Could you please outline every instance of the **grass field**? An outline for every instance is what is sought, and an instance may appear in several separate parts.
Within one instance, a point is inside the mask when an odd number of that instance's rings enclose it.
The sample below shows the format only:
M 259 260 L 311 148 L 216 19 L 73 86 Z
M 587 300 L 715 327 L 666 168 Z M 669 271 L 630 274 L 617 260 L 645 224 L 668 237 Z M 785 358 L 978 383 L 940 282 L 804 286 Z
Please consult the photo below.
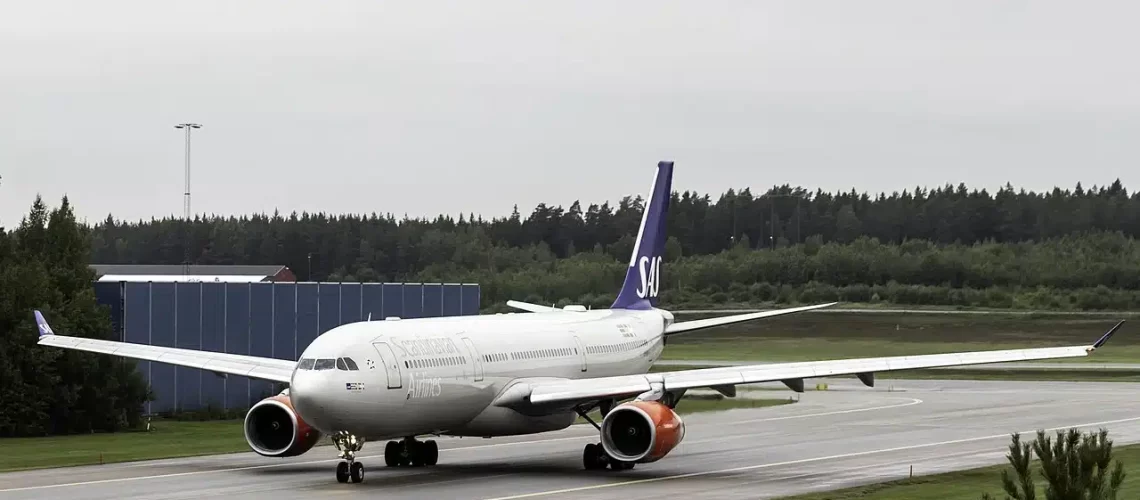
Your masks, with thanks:
M 0 439 L 0 471 L 107 463 L 246 451 L 248 447 L 242 436 L 242 422 L 238 420 L 200 422 L 180 421 L 155 421 L 152 432 L 139 431 L 33 438 L 12 438 Z
M 788 497 L 782 500 L 978 500 L 986 491 L 996 498 L 1006 498 L 999 481 L 1002 469 L 1009 469 L 1009 465 L 1002 465 L 894 481 L 828 492 Z M 1116 498 L 1138 498 L 1140 494 L 1140 445 L 1114 447 L 1114 457 L 1124 463 L 1126 474 L 1123 490 Z M 1034 473 L 1037 486 L 1037 498 L 1044 498 L 1043 482 L 1038 472 Z
M 788 361 L 924 354 L 958 351 L 988 350 L 1089 344 L 1116 323 L 1117 318 L 1093 316 L 1047 316 L 1012 314 L 962 315 L 885 313 L 879 314 L 830 312 L 826 313 L 806 313 L 751 322 L 671 338 L 663 356 L 665 360 L 731 360 Z M 1133 334 L 1134 326 L 1126 324 L 1108 345 L 1091 356 L 1056 362 L 1140 363 L 1140 334 Z M 701 318 L 709 315 L 681 315 L 678 321 Z
M 236 420 L 198 422 L 154 421 L 152 432 L 141 431 L 35 438 L 12 438 L 0 439 L 0 471 L 7 471 L 181 457 L 250 451 L 242 433 L 242 421 Z M 678 407 L 678 414 L 719 411 L 741 408 L 756 408 L 792 403 L 788 398 L 774 399 L 723 398 L 704 396 L 686 396 Z M 319 442 L 319 446 L 330 444 L 326 438 Z

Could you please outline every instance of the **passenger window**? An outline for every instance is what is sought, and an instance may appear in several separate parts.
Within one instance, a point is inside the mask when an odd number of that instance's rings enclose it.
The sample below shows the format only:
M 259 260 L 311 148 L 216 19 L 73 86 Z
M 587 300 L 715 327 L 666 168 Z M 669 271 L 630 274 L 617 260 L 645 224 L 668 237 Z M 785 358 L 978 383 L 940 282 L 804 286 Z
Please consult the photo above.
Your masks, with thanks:
M 315 363 L 314 369 L 319 371 L 322 370 L 331 370 L 335 368 L 335 359 L 317 359 Z
M 343 358 L 337 358 L 336 361 L 336 368 L 339 370 L 347 371 L 347 366 Z
M 312 370 L 314 366 L 315 359 L 309 358 L 304 358 L 299 361 L 298 368 L 302 370 Z
M 350 371 L 358 371 L 359 369 L 357 364 L 351 358 L 345 357 L 347 358 L 343 358 L 345 363 Z

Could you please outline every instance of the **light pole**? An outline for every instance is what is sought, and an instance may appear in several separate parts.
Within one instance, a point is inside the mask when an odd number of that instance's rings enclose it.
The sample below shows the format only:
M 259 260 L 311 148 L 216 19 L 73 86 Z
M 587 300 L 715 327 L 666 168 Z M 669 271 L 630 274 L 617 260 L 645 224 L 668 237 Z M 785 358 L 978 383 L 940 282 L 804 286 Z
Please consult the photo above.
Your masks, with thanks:
M 176 124 L 175 129 L 185 129 L 185 179 L 184 202 L 184 216 L 186 221 L 189 222 L 191 217 L 191 200 L 190 181 L 191 177 L 190 172 L 190 156 L 191 130 L 201 128 L 201 124 L 189 123 Z
M 785 193 L 781 194 L 773 193 L 768 193 L 760 196 L 769 198 L 771 231 L 769 237 L 771 244 L 771 249 L 776 247 L 775 232 L 776 228 L 775 225 L 776 218 L 775 203 L 774 198 L 793 198 L 797 199 L 795 216 L 796 218 L 796 243 L 800 243 L 802 239 L 800 232 L 801 214 L 800 204 L 805 198 L 804 194 L 798 193 Z

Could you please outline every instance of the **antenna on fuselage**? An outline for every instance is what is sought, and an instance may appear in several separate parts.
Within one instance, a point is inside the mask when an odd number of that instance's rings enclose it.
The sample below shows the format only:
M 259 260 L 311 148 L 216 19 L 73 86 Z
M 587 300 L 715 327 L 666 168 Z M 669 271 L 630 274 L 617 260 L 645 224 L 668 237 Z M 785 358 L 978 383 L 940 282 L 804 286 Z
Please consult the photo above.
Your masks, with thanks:
M 367 321 L 369 321 L 370 323 L 372 314 L 371 312 L 368 314 Z

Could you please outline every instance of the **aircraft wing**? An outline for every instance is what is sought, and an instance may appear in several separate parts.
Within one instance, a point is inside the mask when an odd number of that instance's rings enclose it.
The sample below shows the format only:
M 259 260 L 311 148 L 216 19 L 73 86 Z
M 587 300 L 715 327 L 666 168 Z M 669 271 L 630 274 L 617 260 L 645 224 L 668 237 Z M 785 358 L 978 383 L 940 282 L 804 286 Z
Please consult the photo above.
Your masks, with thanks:
M 196 350 L 165 347 L 59 335 L 55 335 L 39 310 L 35 312 L 36 323 L 40 333 L 38 344 L 61 348 L 107 354 L 206 370 L 218 373 L 237 375 L 253 378 L 278 382 L 289 383 L 296 363 L 293 361 Z
M 790 314 L 833 306 L 836 302 L 830 303 L 750 313 L 674 323 L 668 326 L 665 331 L 665 335 L 670 335 L 741 322 Z
M 1075 346 L 949 353 L 941 354 L 885 357 L 753 365 L 653 373 L 646 374 L 530 383 L 525 398 L 517 389 L 514 400 L 534 405 L 591 401 L 606 398 L 625 398 L 652 391 L 678 391 L 697 388 L 712 388 L 734 394 L 734 385 L 776 381 L 780 381 L 800 392 L 803 386 L 803 379 L 855 374 L 867 385 L 872 386 L 875 372 L 925 368 L 1075 357 L 1085 356 L 1103 345 L 1123 325 L 1122 320 L 1092 344 Z

